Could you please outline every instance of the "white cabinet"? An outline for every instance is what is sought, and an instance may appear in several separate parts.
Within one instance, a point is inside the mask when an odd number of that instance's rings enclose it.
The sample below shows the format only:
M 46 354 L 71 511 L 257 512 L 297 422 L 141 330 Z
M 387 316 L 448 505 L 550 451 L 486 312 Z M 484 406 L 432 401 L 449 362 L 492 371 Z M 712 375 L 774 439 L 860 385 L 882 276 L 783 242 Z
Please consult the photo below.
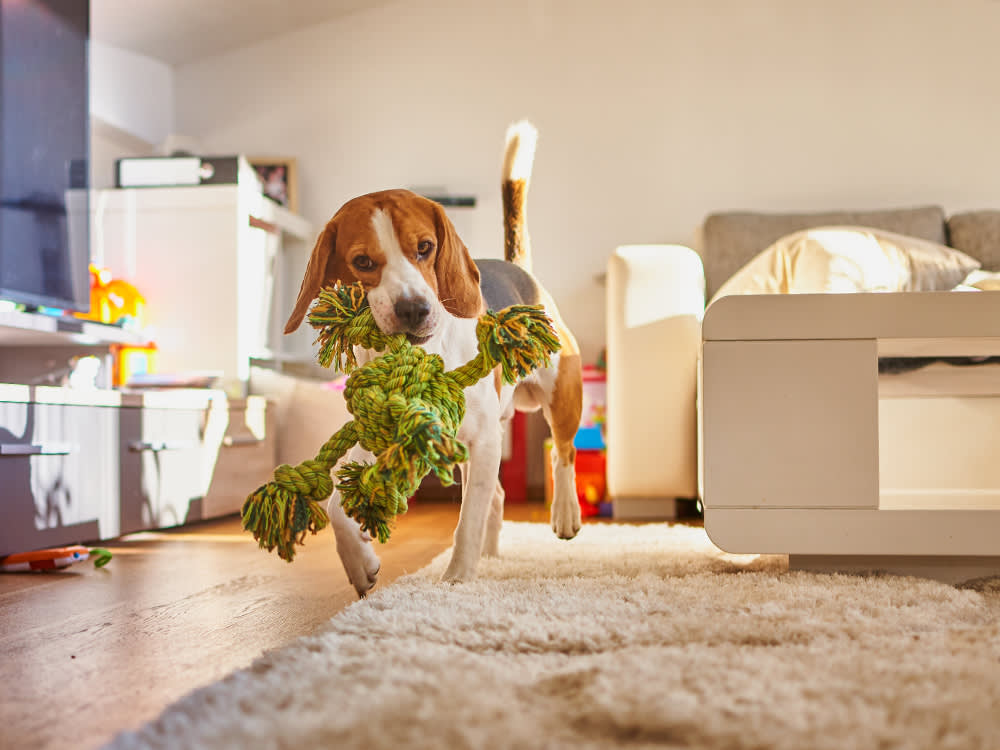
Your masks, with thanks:
M 68 392 L 64 403 L 54 403 L 51 394 L 66 390 L 0 385 L 0 518 L 0 555 L 45 546 L 61 544 L 69 540 L 95 539 L 102 535 L 112 536 L 118 533 L 116 509 L 109 499 L 118 497 L 117 455 L 115 451 L 118 432 L 113 409 L 106 408 L 100 395 L 89 403 Z
M 310 358 L 310 331 L 296 337 L 281 336 L 283 318 L 291 308 L 290 291 L 294 277 L 300 276 L 316 236 L 311 224 L 262 196 L 255 182 L 247 180 L 235 185 L 101 190 L 90 193 L 91 255 L 97 265 L 111 269 L 113 276 L 131 281 L 145 298 L 148 335 L 158 346 L 158 369 L 161 373 L 222 372 L 222 387 L 233 396 L 245 393 L 251 358 Z
M 221 391 L 193 390 L 129 393 L 107 390 L 80 391 L 57 387 L 39 387 L 0 383 L 0 536 L 0 556 L 31 549 L 106 539 L 140 530 L 168 527 L 239 511 L 248 494 L 271 478 L 277 456 L 269 403 L 259 396 L 231 400 Z

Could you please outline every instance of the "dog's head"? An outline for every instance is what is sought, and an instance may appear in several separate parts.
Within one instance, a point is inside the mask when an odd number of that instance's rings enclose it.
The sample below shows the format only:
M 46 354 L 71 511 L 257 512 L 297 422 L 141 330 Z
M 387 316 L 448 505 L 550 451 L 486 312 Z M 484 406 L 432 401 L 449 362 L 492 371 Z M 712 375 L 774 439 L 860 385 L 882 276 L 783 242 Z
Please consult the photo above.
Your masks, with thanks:
M 337 281 L 349 284 L 360 281 L 367 292 L 369 304 L 379 328 L 387 334 L 405 333 L 416 343 L 427 340 L 440 329 L 447 315 L 467 318 L 478 317 L 485 308 L 479 285 L 479 271 L 441 205 L 406 190 L 389 190 L 364 195 L 349 201 L 330 219 L 318 238 L 307 266 L 296 303 L 285 328 L 285 334 L 298 328 L 320 289 Z

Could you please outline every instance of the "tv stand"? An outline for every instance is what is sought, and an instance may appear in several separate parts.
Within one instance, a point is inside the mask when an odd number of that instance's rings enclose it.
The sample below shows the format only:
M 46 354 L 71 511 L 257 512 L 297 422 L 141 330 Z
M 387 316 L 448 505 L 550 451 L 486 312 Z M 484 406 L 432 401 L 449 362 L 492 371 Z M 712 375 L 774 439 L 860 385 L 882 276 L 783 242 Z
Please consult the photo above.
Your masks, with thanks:
M 39 548 L 107 539 L 135 531 L 165 527 L 239 511 L 245 495 L 269 478 L 275 464 L 275 444 L 269 404 L 261 397 L 234 399 L 217 390 L 185 390 L 126 392 L 105 388 L 79 389 L 43 384 L 60 382 L 59 374 L 70 371 L 72 357 L 93 354 L 108 360 L 111 343 L 144 343 L 142 334 L 80 319 L 59 318 L 37 313 L 5 311 L 0 312 L 0 488 L 0 555 Z
M 275 464 L 275 442 L 269 403 L 259 395 L 234 400 L 218 389 L 133 392 L 0 383 L 0 555 L 42 547 L 91 542 L 141 530 L 162 528 L 237 512 L 248 493 L 269 479 Z

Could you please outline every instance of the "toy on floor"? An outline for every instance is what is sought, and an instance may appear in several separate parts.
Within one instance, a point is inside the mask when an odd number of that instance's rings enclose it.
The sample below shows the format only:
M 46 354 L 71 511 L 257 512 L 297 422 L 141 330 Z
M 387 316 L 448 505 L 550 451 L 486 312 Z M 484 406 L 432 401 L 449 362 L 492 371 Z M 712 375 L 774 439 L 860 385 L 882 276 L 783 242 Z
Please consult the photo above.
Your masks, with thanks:
M 344 511 L 381 542 L 388 540 L 391 519 L 407 510 L 407 502 L 427 474 L 433 470 L 444 485 L 454 484 L 453 466 L 468 459 L 467 449 L 456 437 L 465 412 L 464 390 L 499 368 L 504 382 L 513 383 L 539 366 L 548 365 L 559 344 L 551 322 L 540 306 L 517 305 L 483 315 L 477 323 L 478 354 L 472 361 L 445 373 L 442 358 L 410 343 L 404 334 L 384 335 L 377 326 L 360 285 L 324 288 L 309 315 L 309 323 L 319 331 L 319 363 L 328 367 L 333 363 L 350 373 L 343 393 L 349 413 L 354 417 L 324 444 L 316 458 L 294 466 L 282 465 L 275 470 L 273 480 L 249 495 L 242 508 L 243 526 L 252 533 L 262 547 L 290 562 L 308 532 L 316 533 L 329 522 L 321 503 L 331 495 L 335 485 L 329 474 L 336 463 L 356 443 L 375 455 L 374 463 L 347 462 L 336 473 Z M 384 353 L 359 368 L 354 354 L 355 345 Z
M 58 569 L 93 558 L 95 567 L 104 567 L 112 558 L 111 552 L 102 548 L 90 548 L 83 546 L 72 546 L 68 547 L 39 550 L 23 553 L 18 553 L 0 557 L 0 572 L 22 572 Z

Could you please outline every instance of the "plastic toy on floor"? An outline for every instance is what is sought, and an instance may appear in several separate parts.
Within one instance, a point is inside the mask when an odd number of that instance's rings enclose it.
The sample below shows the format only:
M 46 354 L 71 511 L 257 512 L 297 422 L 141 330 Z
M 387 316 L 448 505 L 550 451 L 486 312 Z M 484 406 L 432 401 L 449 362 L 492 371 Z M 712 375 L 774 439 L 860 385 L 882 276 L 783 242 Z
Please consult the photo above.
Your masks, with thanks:
M 60 569 L 93 558 L 95 567 L 104 567 L 112 558 L 111 552 L 102 548 L 90 548 L 83 546 L 76 545 L 67 547 L 39 550 L 23 553 L 18 553 L 0 557 L 0 572 L 25 572 Z
M 337 462 L 356 443 L 376 456 L 373 463 L 347 462 L 336 473 L 344 511 L 381 542 L 388 540 L 392 518 L 407 510 L 407 502 L 427 474 L 433 470 L 444 485 L 454 484 L 453 467 L 468 458 L 467 448 L 456 437 L 465 412 L 464 390 L 499 368 L 505 383 L 513 383 L 539 366 L 548 365 L 559 344 L 550 320 L 540 306 L 517 305 L 483 315 L 477 323 L 478 354 L 472 361 L 446 373 L 442 358 L 410 343 L 404 334 L 385 335 L 377 326 L 361 286 L 337 286 L 322 290 L 309 316 L 309 323 L 319 331 L 319 362 L 324 366 L 335 364 L 350 373 L 343 392 L 347 407 L 354 419 L 343 426 L 322 447 L 316 458 L 294 466 L 282 465 L 275 470 L 274 480 L 253 492 L 242 505 L 243 527 L 252 532 L 260 546 L 291 562 L 297 545 L 327 525 L 329 519 L 320 504 L 335 490 L 330 473 Z M 355 346 L 382 352 L 380 356 L 359 367 L 354 355 Z

